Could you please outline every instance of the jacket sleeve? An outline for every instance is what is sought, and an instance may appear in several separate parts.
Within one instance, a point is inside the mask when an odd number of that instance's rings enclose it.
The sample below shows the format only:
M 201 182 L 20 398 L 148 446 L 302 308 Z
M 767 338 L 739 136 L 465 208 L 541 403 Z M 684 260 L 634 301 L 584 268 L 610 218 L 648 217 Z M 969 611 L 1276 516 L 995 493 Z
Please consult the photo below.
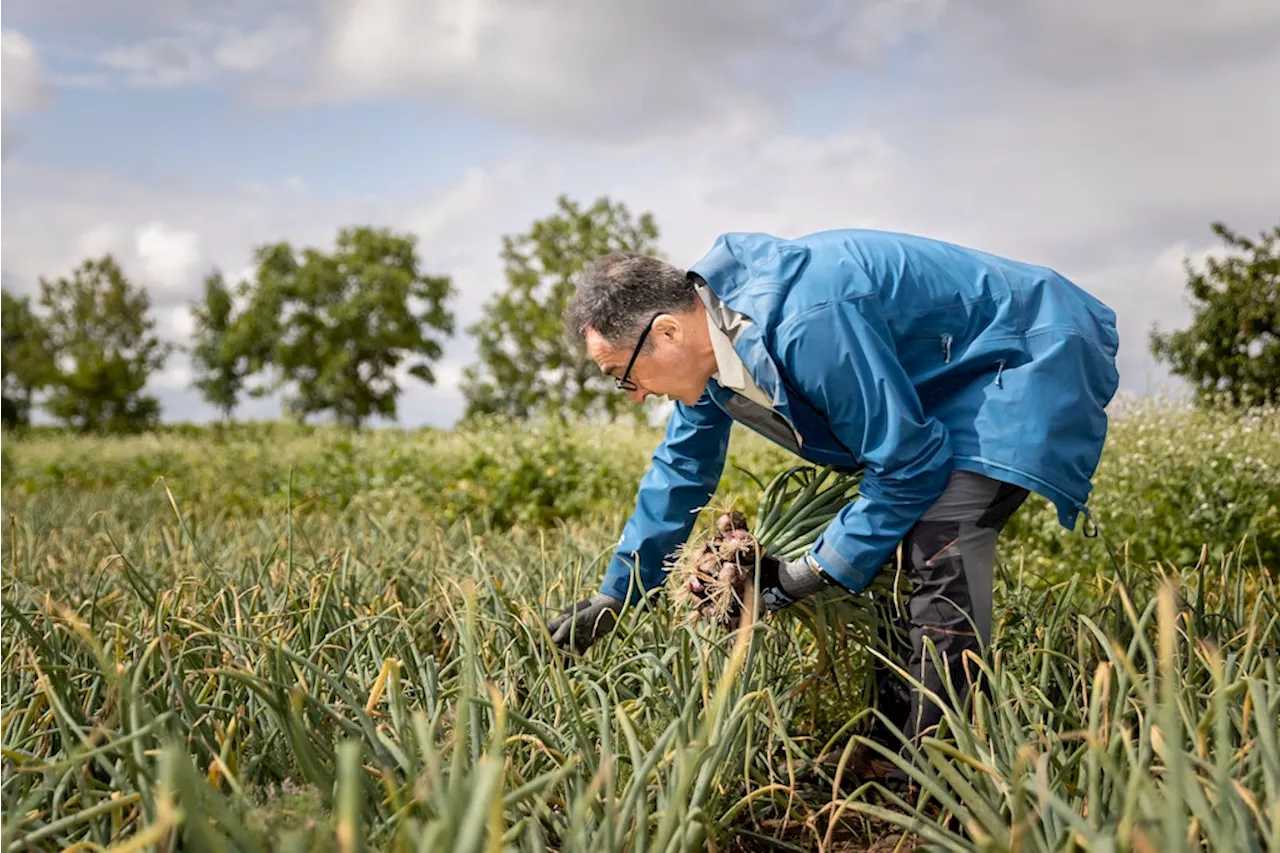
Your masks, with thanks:
M 888 324 L 874 295 L 866 295 L 818 306 L 788 324 L 781 354 L 798 389 L 827 419 L 836 437 L 865 466 L 858 496 L 837 515 L 815 543 L 812 555 L 831 578 L 854 592 L 864 590 L 915 523 L 946 488 L 953 466 L 949 433 L 938 419 L 924 416 L 916 390 L 899 361 Z
M 635 508 L 626 524 L 616 552 L 607 569 L 599 591 L 633 603 L 645 593 L 663 584 L 666 578 L 665 564 L 688 539 L 700 509 L 708 503 L 718 487 L 726 457 L 732 420 L 709 396 L 705 395 L 692 407 L 676 402 L 663 440 L 653 454 L 650 467 L 640 481 Z M 636 588 L 631 574 L 637 559 L 640 588 Z

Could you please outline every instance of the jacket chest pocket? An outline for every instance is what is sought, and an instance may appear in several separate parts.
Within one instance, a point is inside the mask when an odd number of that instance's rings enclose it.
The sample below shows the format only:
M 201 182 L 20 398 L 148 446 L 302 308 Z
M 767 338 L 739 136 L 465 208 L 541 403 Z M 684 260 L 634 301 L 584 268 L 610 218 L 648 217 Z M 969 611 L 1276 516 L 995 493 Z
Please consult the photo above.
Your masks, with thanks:
M 944 305 L 917 314 L 895 318 L 890 323 L 900 361 L 912 376 L 930 377 L 940 371 L 944 371 L 965 360 L 975 345 L 980 351 L 986 338 L 1016 331 L 1008 322 L 1016 308 L 1016 301 L 1009 295 L 1003 299 L 990 298 Z

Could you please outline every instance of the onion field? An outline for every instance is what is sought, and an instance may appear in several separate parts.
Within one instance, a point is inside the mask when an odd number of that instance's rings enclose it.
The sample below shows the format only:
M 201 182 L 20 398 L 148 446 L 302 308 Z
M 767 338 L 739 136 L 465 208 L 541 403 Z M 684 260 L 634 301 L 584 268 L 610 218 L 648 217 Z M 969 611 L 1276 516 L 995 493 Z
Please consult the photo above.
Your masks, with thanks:
M 979 663 L 988 684 L 907 762 L 865 736 L 876 711 L 867 700 L 878 618 L 901 602 L 901 579 L 887 566 L 868 595 L 825 595 L 733 632 L 691 621 L 674 596 L 657 595 L 581 658 L 553 651 L 543 621 L 596 588 L 660 431 L 643 427 L 488 423 L 448 432 L 263 425 L 175 428 L 136 438 L 88 438 L 41 432 L 3 438 L 2 851 L 865 851 L 1280 851 L 1280 411 L 1216 412 L 1154 402 L 1118 407 L 1091 504 L 1101 529 L 1064 531 L 1044 498 L 1032 497 L 1007 529 L 999 550 L 994 643 Z M 736 430 L 724 482 L 694 535 L 704 537 L 718 508 L 778 519 L 814 471 L 799 471 L 789 489 L 764 489 L 798 460 Z M 875 770 L 897 762 L 908 768 L 921 794 L 910 803 L 879 784 Z

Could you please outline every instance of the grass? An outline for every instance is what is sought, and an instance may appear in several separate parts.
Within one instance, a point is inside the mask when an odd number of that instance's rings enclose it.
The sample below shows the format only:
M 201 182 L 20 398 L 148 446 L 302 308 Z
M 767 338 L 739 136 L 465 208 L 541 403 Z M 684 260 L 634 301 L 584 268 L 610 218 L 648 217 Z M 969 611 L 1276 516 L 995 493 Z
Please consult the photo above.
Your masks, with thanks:
M 1047 526 L 1048 508 L 1029 504 L 1003 544 L 994 647 L 982 660 L 990 690 L 948 721 L 910 767 L 923 796 L 909 804 L 854 773 L 867 712 L 866 600 L 831 598 L 731 635 L 687 624 L 664 597 L 623 617 L 618 630 L 579 660 L 549 650 L 541 620 L 595 587 L 617 530 L 653 433 L 486 429 L 483 433 L 349 436 L 317 430 L 270 445 L 262 434 L 117 440 L 5 438 L 2 709 L 4 822 L 0 850 L 859 850 L 895 830 L 939 850 L 1280 850 L 1280 629 L 1277 587 L 1280 427 L 1273 411 L 1250 417 L 1156 407 L 1118 420 L 1095 498 L 1107 543 Z M 734 462 L 766 478 L 794 461 L 736 438 Z M 460 471 L 497 511 L 443 506 L 443 488 L 462 494 Z M 759 489 L 741 472 L 726 481 L 723 498 L 754 513 Z M 555 465 L 591 499 L 558 493 Z M 544 481 L 539 490 L 520 492 L 525 477 Z

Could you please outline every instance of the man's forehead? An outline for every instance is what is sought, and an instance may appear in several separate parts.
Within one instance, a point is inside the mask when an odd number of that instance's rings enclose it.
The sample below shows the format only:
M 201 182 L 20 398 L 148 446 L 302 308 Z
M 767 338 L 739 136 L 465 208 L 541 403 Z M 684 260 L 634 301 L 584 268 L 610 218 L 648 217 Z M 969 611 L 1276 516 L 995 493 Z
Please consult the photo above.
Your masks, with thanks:
M 607 342 L 601 334 L 594 329 L 588 328 L 585 335 L 585 340 L 588 351 L 594 356 L 604 356 L 616 352 L 616 349 Z

